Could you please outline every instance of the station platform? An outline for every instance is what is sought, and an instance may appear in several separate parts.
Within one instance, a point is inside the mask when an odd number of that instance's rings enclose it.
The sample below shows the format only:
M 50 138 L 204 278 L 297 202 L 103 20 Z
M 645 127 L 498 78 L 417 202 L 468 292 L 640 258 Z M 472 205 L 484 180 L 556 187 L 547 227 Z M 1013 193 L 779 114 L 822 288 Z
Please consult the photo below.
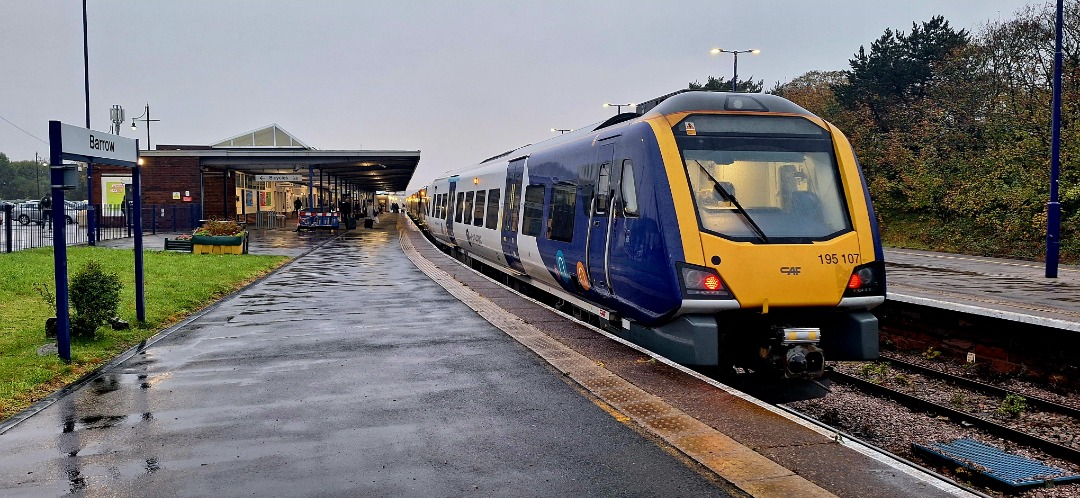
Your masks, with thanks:
M 495 284 L 439 252 L 417 232 L 405 216 L 384 215 L 378 227 L 333 234 L 268 231 L 252 234 L 250 252 L 294 255 L 296 259 L 269 276 L 158 335 L 84 380 L 0 425 L 0 495 L 74 494 L 94 495 L 605 496 L 937 496 L 973 496 L 754 400 L 729 388 L 593 331 Z M 903 295 L 904 285 L 933 288 L 932 283 L 890 274 L 890 285 Z M 932 260 L 900 264 L 930 266 Z M 939 271 L 949 273 L 943 255 Z
M 1045 264 L 1041 263 L 901 249 L 885 249 L 888 300 L 937 308 L 1080 333 L 1080 267 L 1071 265 L 1059 265 L 1057 278 L 1045 278 Z

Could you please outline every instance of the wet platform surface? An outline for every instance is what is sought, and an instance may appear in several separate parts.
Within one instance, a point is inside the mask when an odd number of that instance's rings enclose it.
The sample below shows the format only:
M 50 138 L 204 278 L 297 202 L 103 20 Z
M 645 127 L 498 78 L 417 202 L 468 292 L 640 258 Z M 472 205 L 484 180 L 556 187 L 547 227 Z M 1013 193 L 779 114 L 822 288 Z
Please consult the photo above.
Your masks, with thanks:
M 398 242 L 397 219 L 385 216 L 379 229 L 350 231 L 330 240 L 261 281 L 156 339 L 153 343 L 0 434 L 0 495 L 234 496 L 728 496 L 725 484 L 603 409 L 537 355 L 521 346 L 432 282 L 405 257 Z M 306 251 L 314 247 L 301 244 L 289 251 Z
M 1080 267 L 1069 265 L 1059 265 L 1057 278 L 1045 278 L 1045 263 L 1001 259 L 901 249 L 885 249 L 888 295 L 890 300 L 935 307 L 1080 332 Z

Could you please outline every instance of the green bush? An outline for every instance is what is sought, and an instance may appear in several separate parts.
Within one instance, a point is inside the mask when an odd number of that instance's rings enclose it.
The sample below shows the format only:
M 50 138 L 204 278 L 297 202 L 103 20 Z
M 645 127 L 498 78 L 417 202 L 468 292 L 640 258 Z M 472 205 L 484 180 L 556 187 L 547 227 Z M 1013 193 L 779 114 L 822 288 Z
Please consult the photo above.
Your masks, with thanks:
M 120 293 L 122 286 L 120 279 L 116 274 L 106 273 L 97 261 L 90 260 L 73 276 L 69 286 L 70 302 L 74 310 L 71 322 L 71 332 L 73 337 L 93 338 L 98 328 L 116 315 L 120 301 Z
M 1016 418 L 1026 411 L 1027 407 L 1025 398 L 1021 396 L 1013 394 L 1007 394 L 1002 403 L 997 410 L 1000 414 Z

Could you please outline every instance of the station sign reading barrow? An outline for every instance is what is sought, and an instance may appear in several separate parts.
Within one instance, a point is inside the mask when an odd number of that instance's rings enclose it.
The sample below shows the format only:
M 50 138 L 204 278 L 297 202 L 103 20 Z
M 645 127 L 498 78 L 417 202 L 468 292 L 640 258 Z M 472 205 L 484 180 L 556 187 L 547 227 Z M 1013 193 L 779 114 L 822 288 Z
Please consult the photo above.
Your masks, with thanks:
M 119 136 L 53 121 L 49 125 L 58 124 L 61 138 L 62 151 L 65 158 L 85 161 L 89 159 L 96 163 L 113 164 L 127 166 L 134 165 L 138 157 L 137 141 Z

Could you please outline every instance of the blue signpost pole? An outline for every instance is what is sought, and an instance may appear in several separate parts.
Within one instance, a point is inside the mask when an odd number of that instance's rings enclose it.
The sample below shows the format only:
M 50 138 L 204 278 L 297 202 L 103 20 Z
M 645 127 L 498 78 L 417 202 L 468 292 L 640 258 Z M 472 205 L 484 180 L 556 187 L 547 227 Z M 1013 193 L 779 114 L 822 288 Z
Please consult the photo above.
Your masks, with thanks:
M 69 314 L 68 275 L 66 248 L 66 228 L 64 216 L 63 187 L 64 183 L 62 153 L 62 143 L 60 122 L 50 121 L 50 180 L 52 199 L 54 270 L 56 320 L 58 355 L 63 361 L 71 363 L 71 343 Z
M 1047 235 L 1046 264 L 1045 277 L 1050 278 L 1056 278 L 1058 274 L 1060 235 L 1060 205 L 1058 199 L 1058 183 L 1060 172 L 1060 139 L 1061 115 L 1062 60 L 1063 0 L 1057 0 L 1056 39 L 1054 66 L 1053 100 L 1052 105 L 1052 146 L 1050 192 L 1050 199 L 1047 205 Z

